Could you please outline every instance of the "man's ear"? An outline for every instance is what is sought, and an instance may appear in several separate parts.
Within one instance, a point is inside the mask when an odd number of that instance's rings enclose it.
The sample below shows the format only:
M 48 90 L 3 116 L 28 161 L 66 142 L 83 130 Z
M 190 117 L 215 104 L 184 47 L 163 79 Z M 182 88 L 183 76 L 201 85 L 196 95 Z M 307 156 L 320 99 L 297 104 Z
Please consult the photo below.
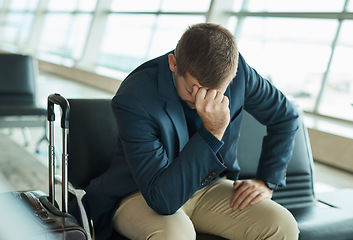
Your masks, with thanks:
M 168 57 L 169 66 L 171 71 L 175 73 L 177 69 L 176 58 L 174 54 L 169 54 Z

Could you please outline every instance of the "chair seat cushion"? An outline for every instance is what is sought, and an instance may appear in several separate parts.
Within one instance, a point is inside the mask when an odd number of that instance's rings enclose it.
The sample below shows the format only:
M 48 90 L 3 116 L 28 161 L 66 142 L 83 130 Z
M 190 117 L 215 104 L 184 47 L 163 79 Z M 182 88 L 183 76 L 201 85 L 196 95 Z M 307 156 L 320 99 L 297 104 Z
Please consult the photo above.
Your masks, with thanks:
M 313 240 L 311 239 L 330 240 L 334 239 L 337 240 L 353 240 L 353 214 L 343 209 L 332 207 L 321 203 L 317 203 L 310 206 L 292 209 L 288 209 L 292 212 L 298 223 L 300 231 L 300 240 Z
M 320 202 L 324 202 L 328 205 L 334 206 L 350 212 L 353 213 L 353 189 L 338 189 L 333 191 L 320 193 L 317 194 L 317 198 L 318 198 Z

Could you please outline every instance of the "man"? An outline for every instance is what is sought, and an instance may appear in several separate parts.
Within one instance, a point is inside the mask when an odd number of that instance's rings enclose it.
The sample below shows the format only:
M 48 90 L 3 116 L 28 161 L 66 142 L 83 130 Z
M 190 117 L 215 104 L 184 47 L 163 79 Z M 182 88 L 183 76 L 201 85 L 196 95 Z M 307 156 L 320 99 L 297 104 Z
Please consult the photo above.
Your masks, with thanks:
M 94 222 L 98 239 L 105 239 L 109 236 L 112 223 L 115 230 L 131 239 L 196 239 L 196 231 L 220 236 L 229 239 L 298 239 L 297 225 L 292 215 L 285 209 L 271 200 L 273 189 L 285 185 L 285 171 L 291 156 L 298 115 L 284 95 L 247 65 L 242 56 L 238 53 L 234 37 L 225 29 L 217 25 L 204 23 L 192 26 L 185 32 L 179 41 L 175 51 L 145 63 L 132 72 L 124 81 L 112 101 L 112 105 L 119 131 L 118 151 L 108 171 L 92 182 L 86 191 L 85 203 Z M 267 127 L 267 135 L 264 139 L 262 152 L 256 178 L 252 180 L 237 180 L 239 173 L 236 150 L 242 113 L 246 110 Z

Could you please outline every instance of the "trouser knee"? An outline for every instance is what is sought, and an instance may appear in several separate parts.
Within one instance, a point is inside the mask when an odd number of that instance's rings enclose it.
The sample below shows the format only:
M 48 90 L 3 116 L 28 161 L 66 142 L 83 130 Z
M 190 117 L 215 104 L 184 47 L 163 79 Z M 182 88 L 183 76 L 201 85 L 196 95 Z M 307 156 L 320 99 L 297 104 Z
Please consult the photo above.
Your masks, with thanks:
M 166 221 L 160 226 L 159 230 L 158 230 L 154 232 L 149 236 L 145 238 L 147 239 L 156 240 L 166 240 L 164 239 L 173 240 L 192 240 L 196 239 L 196 233 L 193 225 L 191 221 L 187 221 L 179 222 L 171 221 L 173 222 Z
M 283 208 L 283 210 L 276 213 L 272 216 L 271 217 L 271 221 L 270 219 L 269 223 L 271 227 L 269 231 L 267 232 L 268 236 L 264 239 L 274 239 L 293 240 L 297 240 L 298 238 L 299 232 L 297 223 L 294 217 L 293 216 L 287 209 Z
M 290 212 L 285 208 L 274 202 L 270 200 L 264 200 L 260 203 L 258 203 L 258 210 L 251 216 L 252 222 L 247 225 L 248 230 L 245 233 L 243 239 L 257 239 L 280 240 L 297 240 L 298 238 L 299 232 L 296 220 Z
M 180 210 L 171 215 L 159 215 L 148 206 L 141 193 L 137 193 L 125 198 L 116 212 L 113 219 L 113 224 L 116 231 L 130 239 L 136 239 L 141 240 L 145 239 L 162 240 L 168 239 L 169 240 L 189 240 L 196 239 L 196 233 L 193 224 L 184 211 Z

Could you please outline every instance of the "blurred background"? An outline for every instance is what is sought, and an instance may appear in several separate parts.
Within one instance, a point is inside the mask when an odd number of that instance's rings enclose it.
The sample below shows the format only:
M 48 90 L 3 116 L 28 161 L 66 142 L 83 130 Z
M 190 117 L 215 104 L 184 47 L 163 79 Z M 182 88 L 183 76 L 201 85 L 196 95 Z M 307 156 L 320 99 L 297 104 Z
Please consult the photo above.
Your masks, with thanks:
M 38 103 L 45 108 L 47 95 L 56 91 L 67 97 L 112 97 L 127 74 L 146 60 L 156 57 L 174 49 L 179 38 L 189 25 L 202 22 L 210 22 L 219 24 L 230 30 L 237 39 L 239 51 L 250 65 L 298 104 L 306 113 L 306 123 L 308 127 L 315 160 L 345 171 L 352 175 L 353 167 L 353 0 L 200 0 L 28 0 L 0 0 L 0 51 L 32 55 L 39 61 L 38 96 Z
M 304 110 L 317 114 L 353 121 L 353 1 L 345 0 L 295 0 L 179 0 L 6 0 L 0 0 L 0 50 L 34 55 L 41 60 L 73 68 L 81 69 L 123 80 L 128 73 L 144 61 L 156 57 L 174 49 L 180 36 L 189 25 L 201 22 L 211 22 L 223 25 L 234 34 L 238 42 L 239 51 L 243 54 L 248 63 L 285 93 L 293 96 Z
M 314 161 L 315 171 L 314 175 L 316 193 L 338 198 L 352 209 L 353 169 L 353 0 L 0 0 L 0 53 L 13 53 L 33 56 L 37 63 L 36 84 L 36 98 L 38 106 L 46 108 L 48 95 L 57 92 L 67 98 L 112 98 L 123 80 L 131 71 L 145 61 L 159 56 L 174 49 L 178 40 L 187 27 L 193 24 L 205 22 L 220 24 L 234 34 L 238 44 L 238 49 L 249 65 L 271 82 L 297 104 L 305 113 L 305 123 L 308 129 Z M 19 129 L 2 128 L 0 119 L 0 193 L 15 190 L 39 189 L 48 194 L 48 150 L 47 141 L 40 141 L 47 133 L 45 126 Z M 17 220 L 4 217 L 0 239 L 11 239 L 3 232 L 24 234 L 8 227 L 6 222 L 19 224 Z M 61 134 L 57 130 L 56 139 L 57 172 L 60 173 Z M 14 206 L 5 204 L 0 197 L 1 216 L 8 212 L 11 217 Z M 5 62 L 0 68 L 7 70 L 11 67 Z M 349 190 L 338 195 L 336 189 Z M 56 187 L 57 196 L 61 195 L 61 188 Z M 28 144 L 25 140 L 27 135 L 31 137 Z M 5 84 L 0 81 L 0 88 L 4 89 Z M 33 227 L 25 222 L 28 230 Z

